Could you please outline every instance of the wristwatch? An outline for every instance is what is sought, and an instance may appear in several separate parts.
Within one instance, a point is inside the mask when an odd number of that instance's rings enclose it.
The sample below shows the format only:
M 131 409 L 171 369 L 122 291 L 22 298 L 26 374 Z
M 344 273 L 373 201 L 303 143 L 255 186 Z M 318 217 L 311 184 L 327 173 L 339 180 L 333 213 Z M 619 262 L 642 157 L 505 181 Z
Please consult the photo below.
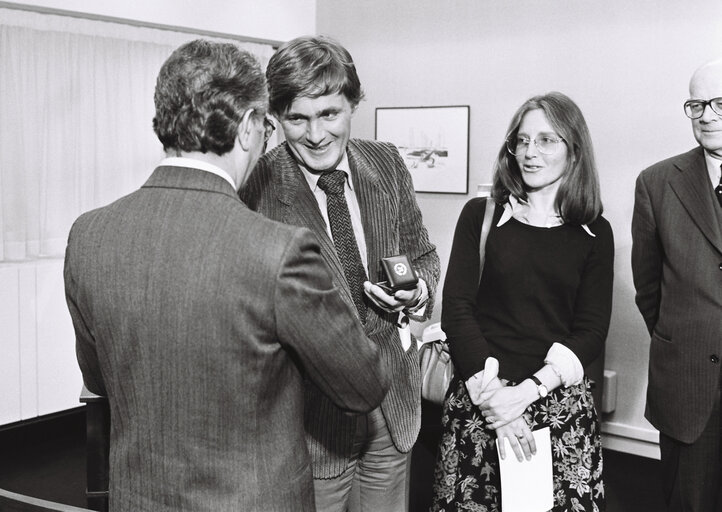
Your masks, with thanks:
M 547 388 L 536 376 L 532 375 L 530 378 L 535 384 L 540 397 L 543 398 L 547 397 L 548 393 L 548 389 Z

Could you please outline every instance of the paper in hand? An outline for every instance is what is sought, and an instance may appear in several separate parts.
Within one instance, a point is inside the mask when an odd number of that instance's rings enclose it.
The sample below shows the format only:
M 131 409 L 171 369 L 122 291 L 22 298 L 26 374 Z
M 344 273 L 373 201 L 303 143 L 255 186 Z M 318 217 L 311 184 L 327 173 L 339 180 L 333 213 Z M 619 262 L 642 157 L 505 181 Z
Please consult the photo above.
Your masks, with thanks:
M 501 486 L 501 511 L 506 512 L 546 512 L 553 508 L 553 482 L 550 432 L 548 427 L 533 432 L 536 445 L 537 452 L 529 461 L 525 459 L 520 463 L 516 457 L 508 440 L 504 437 L 506 456 L 505 460 L 499 459 Z M 500 441 L 497 439 L 497 450 Z

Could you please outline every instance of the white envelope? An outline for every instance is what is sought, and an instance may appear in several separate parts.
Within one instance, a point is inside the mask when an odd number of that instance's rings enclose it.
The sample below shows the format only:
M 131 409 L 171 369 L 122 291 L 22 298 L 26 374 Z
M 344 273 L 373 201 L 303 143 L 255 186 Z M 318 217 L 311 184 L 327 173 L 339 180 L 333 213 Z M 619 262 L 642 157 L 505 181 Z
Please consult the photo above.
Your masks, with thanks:
M 505 460 L 499 459 L 501 486 L 501 511 L 506 512 L 546 512 L 553 508 L 553 478 L 550 433 L 549 428 L 547 427 L 533 432 L 535 440 L 537 452 L 528 462 L 525 458 L 521 463 L 516 457 L 507 439 L 505 437 L 505 450 L 506 456 Z M 499 442 L 497 438 L 497 450 Z

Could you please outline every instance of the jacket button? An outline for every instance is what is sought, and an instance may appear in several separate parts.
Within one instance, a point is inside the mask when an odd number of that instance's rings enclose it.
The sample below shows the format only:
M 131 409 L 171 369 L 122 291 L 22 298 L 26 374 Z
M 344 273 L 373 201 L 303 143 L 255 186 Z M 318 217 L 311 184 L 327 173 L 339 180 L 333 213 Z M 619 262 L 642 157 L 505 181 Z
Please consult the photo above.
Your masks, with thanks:
M 719 363 L 719 357 L 715 354 L 711 354 L 709 358 L 712 363 L 717 364 Z

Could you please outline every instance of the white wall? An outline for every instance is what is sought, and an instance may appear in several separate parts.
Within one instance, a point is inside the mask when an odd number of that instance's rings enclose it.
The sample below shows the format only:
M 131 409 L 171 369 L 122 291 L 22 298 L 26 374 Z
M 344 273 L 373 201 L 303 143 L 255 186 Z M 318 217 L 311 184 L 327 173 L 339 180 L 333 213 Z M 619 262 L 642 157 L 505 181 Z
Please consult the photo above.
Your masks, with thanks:
M 73 331 L 63 292 L 62 259 L 42 259 L 11 263 L 0 263 L 0 425 L 14 422 L 78 406 L 82 380 L 75 357 Z M 32 0 L 27 2 L 0 2 L 0 8 L 18 4 L 69 11 L 82 11 L 89 14 L 254 38 L 273 41 L 282 41 L 315 31 L 315 0 L 240 0 L 236 1 L 208 0 L 202 3 L 178 0 L 117 2 L 104 0 L 89 1 L 75 0 Z M 107 24 L 89 22 L 83 25 L 94 24 L 107 28 Z
M 110 0 L 31 0 L 1 4 L 23 4 L 280 41 L 317 31 L 336 37 L 352 51 L 367 94 L 354 120 L 354 135 L 373 139 L 375 106 L 471 105 L 469 196 L 420 194 L 419 200 L 432 239 L 437 245 L 445 273 L 454 225 L 463 203 L 473 194 L 476 184 L 490 181 L 491 165 L 513 111 L 530 95 L 554 89 L 568 93 L 583 109 L 595 141 L 607 217 L 615 229 L 617 255 L 614 312 L 606 352 L 606 366 L 619 374 L 619 401 L 617 409 L 606 421 L 644 430 L 649 426 L 642 418 L 649 341 L 634 304 L 629 257 L 631 244 L 630 231 L 634 179 L 642 167 L 694 146 L 689 123 L 681 111 L 689 75 L 700 62 L 722 55 L 722 4 L 717 0 L 697 0 L 692 7 L 685 2 L 561 0 L 541 2 L 537 0 L 361 0 L 249 0 L 192 2 L 188 0 L 136 0 L 125 2 Z M 8 311 L 1 299 L 0 311 Z M 440 318 L 438 306 L 433 320 Z
M 630 233 L 634 180 L 644 167 L 695 146 L 690 125 L 682 110 L 690 74 L 701 62 L 722 56 L 722 1 L 698 0 L 692 4 L 651 0 L 593 0 L 452 0 L 441 2 L 434 0 L 318 0 L 317 30 L 340 40 L 351 51 L 367 94 L 354 119 L 354 136 L 374 137 L 374 108 L 382 106 L 470 105 L 470 196 L 419 194 L 418 198 L 432 241 L 437 244 L 444 274 L 457 215 L 465 202 L 474 192 L 478 183 L 491 181 L 491 167 L 513 112 L 528 96 L 556 89 L 571 96 L 584 112 L 593 137 L 599 168 L 606 216 L 613 226 L 616 244 L 614 310 L 606 350 L 606 368 L 618 371 L 618 407 L 604 420 L 650 437 L 649 425 L 643 417 L 649 339 L 634 303 L 630 264 L 631 237 Z M 434 320 L 439 318 L 440 308 L 436 309 Z
M 207 0 L 200 2 L 193 0 L 131 0 L 127 1 L 107 0 L 12 0 L 4 3 L 35 6 L 145 22 L 277 41 L 284 41 L 300 35 L 315 33 L 316 0 Z
M 33 263 L 0 263 L 0 396 L 0 425 L 79 406 L 78 398 L 81 390 L 82 378 L 75 357 L 73 329 L 65 302 L 63 283 L 63 260 L 45 259 Z

